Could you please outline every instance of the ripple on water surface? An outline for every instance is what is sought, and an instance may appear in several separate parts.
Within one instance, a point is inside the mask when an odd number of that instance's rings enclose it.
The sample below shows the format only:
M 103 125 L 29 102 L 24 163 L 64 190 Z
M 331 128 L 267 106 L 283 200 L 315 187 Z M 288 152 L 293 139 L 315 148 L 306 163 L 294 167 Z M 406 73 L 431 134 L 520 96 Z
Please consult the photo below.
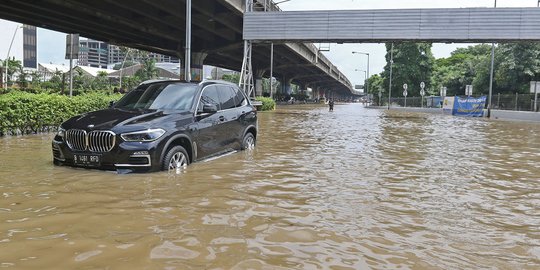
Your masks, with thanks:
M 0 193 L 0 267 L 16 269 L 37 268 L 77 269 L 81 268 L 172 269 L 537 269 L 540 264 L 540 126 L 536 124 L 502 122 L 390 111 L 366 110 L 360 104 L 338 105 L 333 113 L 320 106 L 291 106 L 269 113 L 260 113 L 260 129 L 257 148 L 254 152 L 242 152 L 213 161 L 193 164 L 177 177 L 162 173 L 135 175 L 119 175 L 115 173 L 51 166 L 50 135 L 0 138 Z

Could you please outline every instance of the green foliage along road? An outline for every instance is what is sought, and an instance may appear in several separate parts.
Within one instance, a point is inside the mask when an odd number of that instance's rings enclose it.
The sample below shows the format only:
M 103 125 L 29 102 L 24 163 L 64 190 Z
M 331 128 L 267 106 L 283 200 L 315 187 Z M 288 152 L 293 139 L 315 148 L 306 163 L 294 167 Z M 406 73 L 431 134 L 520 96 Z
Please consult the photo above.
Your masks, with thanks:
M 474 85 L 474 95 L 487 94 L 489 90 L 489 86 L 491 51 L 491 44 L 482 44 L 456 49 L 448 58 L 434 59 L 431 50 L 431 43 L 395 43 L 394 48 L 394 57 L 392 91 L 392 97 L 402 97 L 404 82 L 409 85 L 409 96 L 419 96 L 419 82 L 425 81 L 428 95 L 439 95 L 439 90 L 442 86 L 447 87 L 447 95 L 464 95 L 466 85 Z M 494 94 L 513 94 L 517 93 L 524 94 L 529 92 L 530 81 L 540 80 L 540 43 L 527 42 L 498 44 L 495 51 L 495 63 Z M 379 89 L 383 93 L 383 97 L 388 97 L 388 93 L 390 62 L 390 52 L 391 44 L 387 44 L 387 64 L 383 73 L 372 76 L 369 80 L 371 93 L 377 96 Z
M 66 96 L 51 94 L 35 94 L 15 91 L 0 96 L 0 136 L 8 135 L 38 133 L 54 129 L 64 121 L 76 115 L 83 113 L 106 108 L 109 106 L 110 101 L 120 100 L 121 95 L 110 95 L 102 93 L 94 93 L 77 96 L 70 98 Z

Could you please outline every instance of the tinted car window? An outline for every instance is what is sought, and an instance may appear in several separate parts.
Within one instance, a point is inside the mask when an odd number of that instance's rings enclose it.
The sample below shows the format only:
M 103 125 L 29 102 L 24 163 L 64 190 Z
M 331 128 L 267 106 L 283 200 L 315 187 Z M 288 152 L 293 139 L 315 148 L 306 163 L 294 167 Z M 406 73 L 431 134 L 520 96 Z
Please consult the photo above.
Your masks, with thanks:
M 145 88 L 139 88 L 130 92 L 115 105 L 115 108 L 128 109 L 141 109 L 164 110 L 187 110 L 191 109 L 197 88 L 195 85 L 177 84 L 153 84 Z
M 221 100 L 221 106 L 222 110 L 231 109 L 236 107 L 235 100 L 235 93 L 232 91 L 231 87 L 224 85 L 220 85 L 216 87 L 218 87 Z
M 216 105 L 218 110 L 221 110 L 220 101 L 218 90 L 217 86 L 212 85 L 205 88 L 202 93 L 200 101 L 198 107 L 198 112 L 202 112 L 204 104 L 212 104 Z
M 236 96 L 235 98 L 236 106 L 236 107 L 240 107 L 245 106 L 248 104 L 247 98 L 245 96 L 242 92 L 242 91 L 237 88 L 232 88 Z

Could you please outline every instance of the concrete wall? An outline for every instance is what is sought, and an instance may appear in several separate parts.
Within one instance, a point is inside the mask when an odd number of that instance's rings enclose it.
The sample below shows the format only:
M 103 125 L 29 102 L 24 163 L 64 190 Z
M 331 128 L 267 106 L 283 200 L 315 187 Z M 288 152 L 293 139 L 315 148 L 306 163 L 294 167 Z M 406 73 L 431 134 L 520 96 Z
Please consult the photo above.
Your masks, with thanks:
M 443 114 L 443 110 L 440 108 L 422 108 L 406 107 L 408 108 L 400 107 L 391 107 L 391 110 L 401 111 L 408 112 L 428 113 L 437 114 Z M 389 107 L 385 106 L 380 107 L 376 106 L 369 106 L 366 108 L 377 109 L 381 109 L 385 110 Z
M 528 112 L 509 111 L 497 110 L 492 110 L 491 114 L 491 118 L 494 119 L 508 120 L 529 121 L 540 122 L 540 113 Z
M 523 121 L 536 122 L 540 123 L 540 113 L 517 111 L 495 110 L 491 110 L 491 119 L 496 120 L 502 120 Z M 439 108 L 411 108 L 395 107 L 391 107 L 391 111 L 392 110 L 407 112 L 429 113 L 436 114 L 443 114 L 443 110 Z M 388 108 L 386 107 L 369 106 L 366 108 L 376 109 L 380 109 L 385 110 Z M 485 114 L 487 117 L 487 112 L 485 109 Z

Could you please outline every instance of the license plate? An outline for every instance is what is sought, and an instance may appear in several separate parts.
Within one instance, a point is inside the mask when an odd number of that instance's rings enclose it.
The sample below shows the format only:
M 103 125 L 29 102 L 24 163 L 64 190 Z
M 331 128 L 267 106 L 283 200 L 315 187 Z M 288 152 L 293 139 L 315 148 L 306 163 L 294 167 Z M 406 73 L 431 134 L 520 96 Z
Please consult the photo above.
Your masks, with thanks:
M 100 155 L 88 154 L 74 154 L 74 164 L 77 165 L 89 167 L 99 167 L 101 163 L 101 157 Z

